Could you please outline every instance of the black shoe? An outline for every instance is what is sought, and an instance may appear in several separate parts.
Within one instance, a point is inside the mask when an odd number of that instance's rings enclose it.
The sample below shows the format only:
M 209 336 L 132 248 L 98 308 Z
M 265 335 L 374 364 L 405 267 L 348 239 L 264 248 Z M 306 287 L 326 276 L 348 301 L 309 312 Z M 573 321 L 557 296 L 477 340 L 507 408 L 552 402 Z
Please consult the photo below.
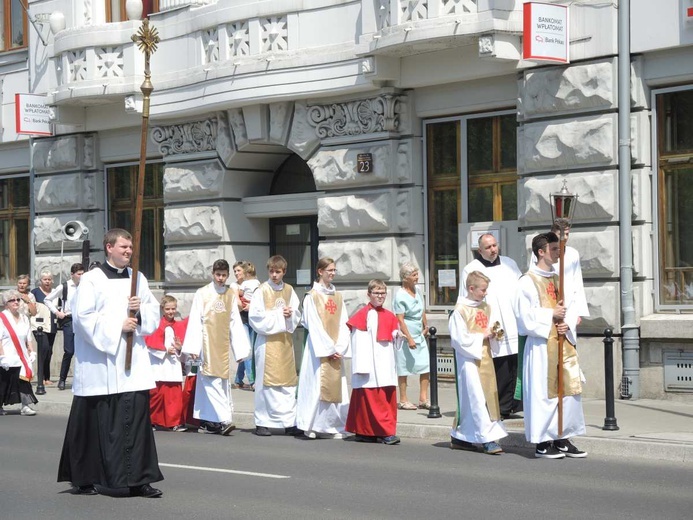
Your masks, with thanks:
M 236 425 L 232 422 L 228 422 L 230 423 L 222 423 L 221 428 L 221 435 L 226 436 L 230 435 L 231 432 L 236 429 Z
M 78 486 L 74 492 L 74 494 L 83 495 L 94 495 L 98 494 L 98 492 L 94 485 L 86 485 L 84 486 Z
M 377 442 L 377 438 L 372 436 L 360 435 L 355 435 L 354 440 L 356 442 L 369 443 L 373 443 Z
M 572 458 L 583 458 L 587 457 L 587 453 L 583 451 L 578 449 L 569 439 L 562 439 L 556 440 L 553 444 L 556 449 L 567 457 Z
M 285 435 L 297 436 L 301 436 L 305 433 L 300 429 L 295 426 L 291 427 L 285 428 Z
M 65 390 L 65 381 L 63 380 L 59 380 L 57 388 L 59 389 L 57 390 Z
M 35 393 L 37 395 L 45 395 L 46 393 L 46 392 L 45 388 L 41 387 L 37 387 L 37 389 Z
M 198 429 L 198 433 L 216 434 L 220 434 L 222 430 L 220 425 L 218 423 L 214 423 L 205 421 L 203 421 Z
M 450 449 L 457 450 L 473 451 L 476 452 L 478 448 L 474 444 L 466 441 L 460 440 L 456 438 L 451 436 L 450 441 Z
M 390 436 L 381 437 L 377 437 L 377 442 L 387 445 L 395 445 L 400 443 L 400 438 L 394 435 L 390 435 Z
M 148 484 L 138 486 L 130 487 L 130 496 L 136 496 L 148 498 L 153 498 L 161 496 L 163 494 L 161 490 L 154 488 Z
M 536 445 L 535 456 L 536 458 L 559 459 L 565 458 L 565 454 L 557 449 L 552 442 L 546 441 Z
M 255 431 L 255 435 L 260 436 L 271 436 L 272 434 L 269 429 L 269 428 L 261 426 L 257 426 Z

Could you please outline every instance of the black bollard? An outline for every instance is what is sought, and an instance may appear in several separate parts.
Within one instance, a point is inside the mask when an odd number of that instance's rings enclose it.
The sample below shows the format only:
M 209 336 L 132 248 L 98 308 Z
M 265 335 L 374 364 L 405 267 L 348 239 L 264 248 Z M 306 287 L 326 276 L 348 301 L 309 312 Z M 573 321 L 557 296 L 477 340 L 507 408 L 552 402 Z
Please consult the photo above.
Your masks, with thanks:
M 430 386 L 429 390 L 431 403 L 427 417 L 430 418 L 438 418 L 442 417 L 438 403 L 437 365 L 437 339 L 436 335 L 437 329 L 434 327 L 429 327 L 429 348 L 430 370 L 429 382 Z
M 604 422 L 603 430 L 614 431 L 619 430 L 615 413 L 613 366 L 613 329 L 607 328 L 604 332 L 605 337 L 603 341 L 604 345 L 605 375 L 605 390 L 606 416 Z
M 47 346 L 43 343 L 48 341 L 42 327 L 38 327 L 34 334 L 36 341 L 37 371 L 37 382 L 36 395 L 45 395 L 46 393 L 44 382 L 44 363 L 45 349 Z

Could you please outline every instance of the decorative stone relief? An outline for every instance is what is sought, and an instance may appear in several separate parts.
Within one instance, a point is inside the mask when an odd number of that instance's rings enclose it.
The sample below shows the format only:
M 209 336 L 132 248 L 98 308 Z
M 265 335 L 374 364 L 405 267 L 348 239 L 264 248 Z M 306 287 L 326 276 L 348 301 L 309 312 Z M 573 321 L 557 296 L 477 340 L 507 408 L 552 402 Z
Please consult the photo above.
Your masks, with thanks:
M 37 280 L 41 272 L 48 270 L 54 275 L 54 286 L 58 285 L 62 272 L 62 280 L 64 281 L 70 278 L 70 270 L 71 264 L 82 262 L 81 254 L 77 255 L 70 251 L 69 254 L 63 254 L 62 261 L 59 255 L 54 255 L 44 256 L 40 255 L 36 256 L 33 267 L 32 279 Z
M 187 201 L 221 196 L 223 192 L 223 186 L 225 171 L 218 161 L 214 161 L 166 165 L 163 178 L 164 198 L 166 202 L 175 201 Z
M 412 165 L 417 168 L 420 161 L 416 162 L 414 161 L 411 141 L 407 140 L 405 141 L 400 141 L 397 146 L 397 157 L 396 172 L 395 172 L 397 180 L 401 182 L 409 182 L 414 181 L 415 176 L 413 174 L 412 169 Z
M 86 49 L 79 49 L 66 52 L 67 57 L 69 76 L 69 82 L 81 81 L 86 79 L 87 75 Z
M 169 283 L 188 283 L 203 284 L 209 282 L 211 267 L 217 259 L 226 257 L 224 247 L 206 249 L 198 248 L 193 253 L 189 250 L 175 250 L 167 249 L 165 253 L 165 261 L 166 281 Z
M 57 176 L 36 178 L 34 186 L 35 206 L 36 212 L 43 212 L 73 209 L 75 210 L 93 208 L 95 200 L 94 175 L 77 173 Z
M 403 0 L 400 2 L 401 18 L 401 22 L 407 22 L 420 20 L 424 20 L 428 18 L 428 0 Z
M 390 217 L 391 211 L 390 192 L 381 192 L 376 194 L 362 195 L 350 195 L 338 197 L 318 197 L 318 225 L 321 234 L 330 235 L 336 234 L 375 233 L 389 231 L 391 227 Z
M 152 128 L 151 135 L 152 140 L 158 145 L 160 153 L 165 157 L 171 155 L 211 151 L 216 150 L 217 126 L 217 119 L 214 117 L 202 121 L 198 121 L 167 126 L 156 126 Z
M 646 111 L 642 111 L 631 114 L 631 156 L 633 163 L 651 165 L 651 138 L 650 113 Z
M 231 162 L 237 151 L 236 145 L 234 139 L 233 134 L 229 125 L 226 112 L 217 112 L 217 153 L 224 164 L 227 168 L 231 166 Z
M 618 276 L 619 264 L 619 239 L 618 228 L 613 227 L 598 229 L 592 229 L 588 231 L 578 230 L 571 230 L 569 242 L 569 246 L 575 248 L 580 254 L 580 263 L 584 278 L 610 277 Z
M 294 106 L 294 113 L 289 137 L 287 146 L 305 160 L 309 158 L 319 146 L 320 142 L 308 120 L 308 108 L 304 103 L 296 102 Z
M 526 124 L 518 131 L 518 173 L 523 173 L 571 168 L 608 166 L 616 164 L 617 149 L 616 114 L 610 114 L 594 118 L 576 118 L 566 122 L 539 122 Z
M 247 56 L 250 54 L 249 40 L 248 21 L 244 19 L 244 21 L 229 23 L 226 27 L 230 49 L 230 55 L 234 57 Z
M 345 136 L 351 136 L 382 132 L 399 132 L 401 101 L 404 96 L 393 94 L 384 94 L 377 97 L 361 100 L 323 105 L 316 105 L 308 107 L 308 121 L 313 126 L 318 137 L 322 139 Z
M 653 251 L 654 247 L 651 224 L 637 225 L 632 227 L 632 239 L 633 261 L 634 272 L 636 276 L 650 278 L 654 278 L 654 269 L 651 251 Z M 689 289 L 693 291 L 693 286 Z
M 617 173 L 613 171 L 586 173 L 573 173 L 547 177 L 530 177 L 520 178 L 518 187 L 519 211 L 519 222 L 521 226 L 527 225 L 550 224 L 551 220 L 550 194 L 561 190 L 564 179 L 570 192 L 578 195 L 574 218 L 574 222 L 601 222 L 618 220 L 618 206 Z
M 201 39 L 203 55 L 203 64 L 209 64 L 218 62 L 220 57 L 219 40 L 218 28 L 215 27 L 201 31 Z
M 346 281 L 361 281 L 366 282 L 373 278 L 391 279 L 395 274 L 393 266 L 396 261 L 395 254 L 396 246 L 394 238 L 388 238 L 376 241 L 355 241 L 321 242 L 318 248 L 320 257 L 328 256 L 334 259 L 339 268 L 340 278 Z
M 611 109 L 616 107 L 616 58 L 608 60 L 569 66 L 525 71 L 524 80 L 519 82 L 518 110 L 520 119 L 529 119 L 533 117 L 589 110 Z
M 619 333 L 620 325 L 620 317 L 619 284 L 616 282 L 607 282 L 597 285 L 593 285 L 589 283 L 585 285 L 585 291 L 588 308 L 590 314 L 590 318 L 583 318 L 579 329 L 581 333 L 594 333 L 603 334 L 604 329 L 608 327 L 612 327 L 615 333 Z
M 393 175 L 392 171 L 394 150 L 391 141 L 385 144 L 359 148 L 321 149 L 307 162 L 314 174 L 317 189 L 327 189 L 348 186 L 362 186 L 389 183 Z M 374 173 L 365 174 L 356 172 L 357 157 L 358 153 L 372 153 Z
M 380 32 L 385 28 L 390 27 L 391 10 L 390 12 L 390 0 L 378 0 L 377 21 L 377 27 Z
M 236 143 L 237 149 L 241 150 L 249 144 L 245 122 L 242 109 L 238 108 L 239 109 L 232 109 L 227 111 L 229 125 L 233 131 L 234 141 Z
M 218 242 L 224 239 L 223 220 L 219 206 L 195 206 L 182 208 L 166 208 L 164 217 L 165 223 L 164 235 L 167 244 L 191 242 Z
M 289 102 L 285 102 L 283 103 L 276 103 L 269 105 L 270 119 L 270 127 L 269 134 L 270 142 L 284 146 L 286 144 L 291 126 L 291 122 L 293 103 Z
M 82 134 L 76 134 L 67 136 L 39 139 L 34 141 L 32 149 L 34 169 L 38 173 L 72 170 L 82 170 L 94 167 L 94 141 L 93 136 L 86 136 Z
M 114 47 L 98 47 L 95 49 L 96 69 L 96 74 L 98 78 L 114 78 L 123 77 L 123 50 L 122 46 L 118 46 Z
M 395 278 L 399 281 L 399 267 L 409 261 L 419 268 L 420 272 L 419 280 L 419 284 L 425 286 L 426 282 L 424 278 L 423 269 L 425 254 L 423 240 L 423 234 L 415 236 L 399 239 L 397 242 L 397 255 L 396 262 L 393 273 Z
M 261 52 L 266 52 L 285 51 L 289 49 L 287 16 L 283 15 L 266 18 L 260 20 L 261 45 Z
M 477 6 L 477 0 L 442 0 L 442 4 L 441 8 L 444 15 L 467 13 L 474 13 L 478 11 Z
M 78 220 L 84 223 L 90 230 L 89 239 L 97 243 L 97 239 L 100 239 L 98 230 L 102 230 L 104 226 L 102 212 L 95 213 L 82 213 L 54 216 L 36 217 L 34 220 L 34 242 L 36 251 L 43 251 L 52 249 L 59 250 L 61 245 L 62 235 L 61 229 L 64 224 L 71 220 Z M 81 241 L 73 242 L 65 241 L 64 248 L 73 250 L 81 248 Z
M 632 184 L 633 219 L 642 221 L 652 222 L 653 218 L 652 214 L 651 183 L 651 171 L 648 167 L 643 169 L 635 169 L 631 170 L 633 183 Z

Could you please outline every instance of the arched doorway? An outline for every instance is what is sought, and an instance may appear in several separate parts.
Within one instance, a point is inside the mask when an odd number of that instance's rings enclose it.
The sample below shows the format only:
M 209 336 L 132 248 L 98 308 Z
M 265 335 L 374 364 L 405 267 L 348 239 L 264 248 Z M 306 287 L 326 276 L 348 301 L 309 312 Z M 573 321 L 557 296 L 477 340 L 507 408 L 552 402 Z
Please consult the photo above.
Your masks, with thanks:
M 270 228 L 270 255 L 282 255 L 287 261 L 289 266 L 284 280 L 295 287 L 298 295 L 302 297 L 306 289 L 310 287 L 312 283 L 314 268 L 318 259 L 318 245 L 319 241 L 317 221 L 317 215 L 303 215 L 297 216 L 271 218 L 269 222 Z M 312 172 L 306 162 L 298 155 L 292 153 L 275 172 L 270 189 L 270 196 L 279 197 L 291 194 L 312 193 L 316 192 L 316 186 Z

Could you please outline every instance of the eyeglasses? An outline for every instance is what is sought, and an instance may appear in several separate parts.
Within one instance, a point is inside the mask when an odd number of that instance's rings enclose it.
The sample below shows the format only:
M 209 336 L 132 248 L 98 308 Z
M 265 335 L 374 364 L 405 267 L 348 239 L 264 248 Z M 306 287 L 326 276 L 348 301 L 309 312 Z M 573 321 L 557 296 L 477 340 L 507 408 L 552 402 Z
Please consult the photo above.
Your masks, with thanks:
M 387 295 L 387 293 L 385 292 L 372 292 L 369 294 L 379 297 L 383 297 Z
M 14 298 L 6 300 L 6 303 L 16 302 L 20 302 L 22 300 L 19 298 Z

